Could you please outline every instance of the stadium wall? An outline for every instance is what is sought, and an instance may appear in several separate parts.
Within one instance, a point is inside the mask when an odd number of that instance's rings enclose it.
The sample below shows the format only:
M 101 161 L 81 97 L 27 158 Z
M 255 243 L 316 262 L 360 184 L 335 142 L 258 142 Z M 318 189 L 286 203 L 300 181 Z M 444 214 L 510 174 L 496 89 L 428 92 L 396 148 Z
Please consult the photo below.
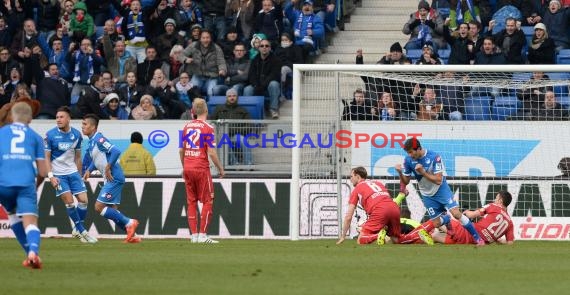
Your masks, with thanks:
M 514 193 L 514 199 L 508 210 L 513 217 L 516 238 L 522 240 L 570 240 L 570 189 L 568 180 L 497 180 L 451 180 L 450 185 L 459 198 L 461 208 L 477 208 L 493 199 L 496 191 L 506 189 Z M 214 214 L 209 234 L 222 238 L 289 239 L 290 181 L 285 179 L 216 179 L 215 186 Z M 179 178 L 135 178 L 128 180 L 124 188 L 121 211 L 140 220 L 146 238 L 188 238 L 184 184 Z M 337 237 L 337 218 L 336 183 L 328 181 L 305 181 L 301 187 L 300 214 L 300 235 L 301 239 L 332 238 Z M 39 226 L 43 236 L 70 236 L 72 228 L 63 203 L 55 197 L 54 190 L 50 185 L 42 185 L 39 189 Z M 93 178 L 88 181 L 89 213 L 85 224 L 91 233 L 110 238 L 122 238 L 125 234 L 120 230 L 115 230 L 113 223 L 95 213 L 93 205 L 102 184 L 102 179 Z M 421 220 L 425 213 L 416 186 L 410 186 L 410 194 L 404 204 L 411 210 L 413 219 Z M 0 237 L 13 237 L 6 213 L 0 206 Z M 396 194 L 400 183 L 395 179 L 384 180 L 392 194 Z M 347 180 L 342 187 L 345 205 L 351 188 Z M 321 192 L 317 194 L 303 193 L 311 191 L 310 186 L 317 186 Z

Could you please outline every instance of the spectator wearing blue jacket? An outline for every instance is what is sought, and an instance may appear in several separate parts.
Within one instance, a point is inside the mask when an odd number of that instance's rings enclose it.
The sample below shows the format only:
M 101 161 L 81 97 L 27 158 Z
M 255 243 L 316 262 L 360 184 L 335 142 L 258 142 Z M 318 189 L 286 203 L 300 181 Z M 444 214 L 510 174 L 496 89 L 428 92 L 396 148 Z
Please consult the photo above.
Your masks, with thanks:
M 300 0 L 291 0 L 291 2 L 286 6 L 285 11 L 287 17 L 291 23 L 294 30 L 295 44 L 301 46 L 303 49 L 305 61 L 311 52 L 315 52 L 318 48 L 317 40 L 321 39 L 324 35 L 324 29 L 323 20 L 313 12 L 313 1 L 309 0 L 304 0 L 301 10 L 294 9 L 293 5 Z

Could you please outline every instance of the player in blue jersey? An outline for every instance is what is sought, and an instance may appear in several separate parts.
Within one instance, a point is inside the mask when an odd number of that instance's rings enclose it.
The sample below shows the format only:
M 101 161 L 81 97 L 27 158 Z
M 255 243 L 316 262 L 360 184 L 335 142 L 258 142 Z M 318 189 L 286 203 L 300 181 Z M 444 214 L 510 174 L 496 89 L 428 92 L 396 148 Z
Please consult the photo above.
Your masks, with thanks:
M 23 262 L 23 266 L 38 269 L 43 266 L 39 256 L 40 240 L 40 232 L 37 226 L 38 214 L 36 186 L 36 170 L 34 163 L 37 168 L 37 177 L 43 179 L 47 174 L 47 168 L 44 158 L 43 140 L 40 135 L 27 126 L 32 121 L 32 109 L 27 103 L 19 102 L 12 107 L 11 112 L 13 123 L 0 128 L 0 202 L 8 213 L 12 229 L 18 241 L 24 250 L 27 257 Z
M 427 210 L 431 222 L 428 222 L 423 225 L 425 230 L 429 232 L 435 228 L 446 225 L 450 234 L 453 235 L 453 230 L 450 225 L 450 218 L 445 211 L 449 211 L 453 217 L 460 221 L 463 226 L 473 237 L 476 244 L 480 246 L 485 245 L 485 242 L 481 239 L 469 218 L 460 212 L 458 203 L 453 198 L 453 193 L 447 183 L 444 173 L 444 166 L 441 158 L 438 154 L 431 150 L 423 149 L 418 139 L 414 137 L 406 140 L 404 143 L 404 149 L 408 155 L 405 158 L 403 167 L 399 164 L 395 167 L 400 176 L 400 181 L 407 185 L 413 176 L 418 181 L 419 191 L 422 197 L 422 200 Z
M 82 133 L 89 138 L 88 150 L 86 155 L 90 164 L 84 174 L 83 179 L 87 181 L 92 171 L 99 170 L 103 176 L 104 180 L 104 184 L 95 203 L 95 210 L 102 216 L 115 222 L 116 225 L 128 233 L 124 243 L 137 243 L 141 241 L 140 236 L 136 236 L 136 229 L 139 224 L 138 220 L 127 217 L 117 210 L 121 200 L 121 194 L 123 186 L 125 182 L 125 177 L 118 161 L 120 156 L 120 150 L 109 142 L 101 133 L 97 131 L 99 119 L 95 114 L 88 114 L 83 118 L 82 125 Z
M 79 172 L 82 168 L 81 153 L 82 136 L 80 131 L 70 126 L 71 114 L 71 110 L 66 105 L 58 109 L 56 115 L 56 127 L 50 130 L 46 133 L 45 144 L 45 154 L 48 166 L 48 176 L 51 184 L 56 190 L 56 196 L 60 197 L 66 206 L 66 210 L 74 225 L 72 235 L 84 243 L 96 243 L 97 239 L 89 235 L 84 226 L 84 220 L 87 213 L 88 198 L 87 197 L 85 184 Z M 73 197 L 74 195 L 78 201 L 76 207 Z

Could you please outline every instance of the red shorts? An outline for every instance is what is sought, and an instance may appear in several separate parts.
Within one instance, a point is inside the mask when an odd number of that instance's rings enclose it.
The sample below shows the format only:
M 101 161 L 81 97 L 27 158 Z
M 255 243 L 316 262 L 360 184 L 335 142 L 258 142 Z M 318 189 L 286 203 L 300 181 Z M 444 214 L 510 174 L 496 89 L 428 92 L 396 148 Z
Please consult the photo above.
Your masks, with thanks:
M 206 170 L 191 170 L 193 171 L 184 170 L 183 175 L 185 183 L 187 200 L 188 202 L 193 201 L 199 201 L 202 203 L 210 202 L 213 198 L 213 184 L 211 174 L 209 169 Z
M 368 219 L 363 225 L 361 231 L 362 235 L 376 234 L 387 225 L 388 229 L 387 233 L 389 237 L 400 238 L 400 210 L 398 206 L 394 202 L 390 200 L 389 202 L 384 202 L 380 203 L 373 208 L 372 212 L 368 214 Z
M 446 234 L 445 240 L 445 244 L 474 244 L 473 236 L 467 231 L 459 221 L 455 220 L 451 220 L 451 224 L 453 231 L 453 236 L 447 235 Z

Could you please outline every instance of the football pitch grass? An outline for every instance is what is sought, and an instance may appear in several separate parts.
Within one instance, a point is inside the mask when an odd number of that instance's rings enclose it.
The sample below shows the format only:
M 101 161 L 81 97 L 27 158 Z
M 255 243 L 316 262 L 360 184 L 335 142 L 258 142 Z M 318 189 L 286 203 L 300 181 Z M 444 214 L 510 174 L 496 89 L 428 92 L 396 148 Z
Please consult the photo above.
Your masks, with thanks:
M 43 270 L 31 270 L 21 266 L 24 255 L 15 239 L 0 239 L 0 294 L 240 294 L 501 294 L 569 294 L 570 286 L 570 242 L 548 242 L 520 241 L 511 246 L 491 245 L 480 248 L 468 245 L 446 246 L 407 245 L 359 246 L 352 239 L 337 247 L 334 240 L 297 241 L 271 240 L 221 240 L 220 244 L 192 244 L 187 240 L 170 239 L 162 240 L 145 240 L 140 244 L 123 244 L 121 240 L 105 239 L 94 245 L 82 244 L 76 239 L 42 239 L 41 255 L 44 265 Z

